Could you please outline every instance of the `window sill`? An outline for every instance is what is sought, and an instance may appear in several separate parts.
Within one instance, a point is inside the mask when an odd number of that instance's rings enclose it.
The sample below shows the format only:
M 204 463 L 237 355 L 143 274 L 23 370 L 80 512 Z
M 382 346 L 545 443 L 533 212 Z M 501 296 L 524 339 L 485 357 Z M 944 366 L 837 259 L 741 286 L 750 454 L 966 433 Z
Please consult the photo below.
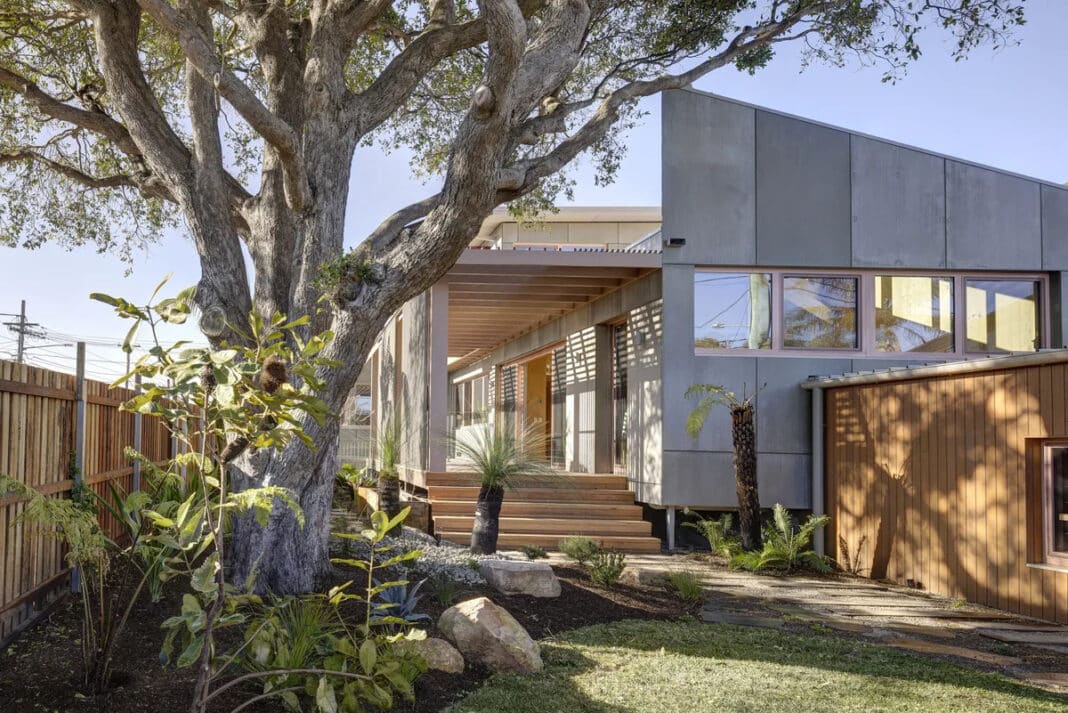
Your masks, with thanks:
M 1025 567 L 1036 569 L 1060 573 L 1068 573 L 1068 564 L 1062 565 L 1043 563 L 1027 563 Z

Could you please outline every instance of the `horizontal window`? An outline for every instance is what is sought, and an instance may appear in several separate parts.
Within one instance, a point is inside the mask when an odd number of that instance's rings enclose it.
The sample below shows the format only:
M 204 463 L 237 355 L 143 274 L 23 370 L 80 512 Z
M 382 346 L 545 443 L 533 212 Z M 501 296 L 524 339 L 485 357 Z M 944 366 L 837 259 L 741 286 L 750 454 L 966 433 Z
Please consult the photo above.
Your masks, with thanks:
M 783 280 L 783 345 L 787 348 L 826 349 L 857 349 L 859 345 L 857 325 L 858 297 L 858 280 L 852 277 L 810 276 L 785 276 Z
M 771 349 L 771 276 L 767 274 L 697 272 L 695 276 L 694 293 L 694 325 L 695 347 L 703 349 Z
M 949 277 L 897 276 L 881 275 L 874 278 L 875 326 L 875 346 L 877 351 L 894 353 L 915 352 L 953 352 L 955 347 L 954 332 L 954 300 L 953 279 Z
M 735 351 L 823 352 L 828 356 L 836 352 L 852 352 L 867 356 L 920 355 L 950 359 L 955 355 L 1030 352 L 1046 347 L 1045 322 L 1047 309 L 1046 278 L 1043 274 L 895 274 L 888 272 L 835 270 L 803 272 L 787 269 L 769 269 L 759 272 L 697 268 L 694 274 L 694 348 L 700 353 Z
M 989 279 L 966 279 L 966 352 L 999 353 L 1033 351 L 1041 348 L 1040 282 L 1034 280 Z

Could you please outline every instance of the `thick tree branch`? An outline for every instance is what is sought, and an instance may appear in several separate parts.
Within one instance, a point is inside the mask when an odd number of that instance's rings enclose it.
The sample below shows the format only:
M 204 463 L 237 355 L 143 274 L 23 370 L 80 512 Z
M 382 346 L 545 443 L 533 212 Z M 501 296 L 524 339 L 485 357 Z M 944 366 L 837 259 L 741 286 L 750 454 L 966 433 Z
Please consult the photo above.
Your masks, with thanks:
M 38 152 L 29 150 L 24 150 L 0 154 L 0 165 L 21 162 L 36 162 L 57 173 L 89 189 L 128 188 L 140 188 L 138 183 L 132 175 L 122 174 L 100 177 L 90 175 L 72 166 L 50 158 Z
M 249 125 L 277 150 L 283 161 L 286 178 L 286 196 L 291 209 L 300 212 L 310 202 L 310 189 L 300 153 L 300 140 L 294 129 L 274 114 L 256 97 L 255 93 L 220 62 L 211 40 L 203 34 L 193 21 L 180 13 L 165 0 L 137 0 L 140 6 L 177 39 L 188 61 L 201 76 L 213 82 L 217 90 L 238 112 Z
M 131 158 L 139 162 L 143 159 L 141 151 L 124 126 L 102 111 L 82 109 L 62 102 L 41 89 L 35 82 L 6 68 L 0 67 L 0 85 L 22 96 L 27 103 L 48 117 L 83 128 L 112 141 L 118 149 Z

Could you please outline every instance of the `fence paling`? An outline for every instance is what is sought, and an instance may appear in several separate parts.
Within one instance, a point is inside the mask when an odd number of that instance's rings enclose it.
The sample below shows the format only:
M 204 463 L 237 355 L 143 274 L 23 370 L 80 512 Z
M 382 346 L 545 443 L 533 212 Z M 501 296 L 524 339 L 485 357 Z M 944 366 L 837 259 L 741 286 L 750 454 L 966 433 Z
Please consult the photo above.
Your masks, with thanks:
M 32 487 L 50 497 L 65 498 L 79 478 L 97 494 L 108 498 L 110 482 L 130 492 L 138 479 L 123 450 L 133 446 L 152 461 L 162 462 L 171 456 L 171 442 L 160 419 L 121 412 L 119 406 L 137 392 L 127 389 L 110 389 L 106 384 L 70 375 L 0 360 L 0 472 Z M 63 548 L 56 539 L 20 522 L 27 498 L 15 496 L 0 496 L 0 646 L 28 625 L 63 594 L 69 572 Z M 101 526 L 113 537 L 119 534 L 122 526 L 103 508 L 99 508 Z M 72 473 L 71 454 L 77 467 Z

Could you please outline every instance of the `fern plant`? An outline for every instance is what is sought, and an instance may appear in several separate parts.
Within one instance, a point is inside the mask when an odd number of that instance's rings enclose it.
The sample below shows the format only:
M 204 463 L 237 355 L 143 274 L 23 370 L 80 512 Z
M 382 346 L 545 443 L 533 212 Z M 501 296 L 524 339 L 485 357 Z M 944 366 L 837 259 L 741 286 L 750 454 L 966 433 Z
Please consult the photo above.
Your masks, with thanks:
M 732 514 L 728 513 L 723 515 L 718 519 L 705 518 L 698 515 L 696 521 L 683 522 L 683 526 L 697 531 L 706 539 L 713 554 L 729 559 L 741 550 L 741 545 L 731 533 L 733 519 Z
M 743 552 L 734 556 L 731 561 L 731 567 L 755 571 L 777 571 L 788 573 L 803 569 L 823 573 L 829 573 L 833 571 L 830 560 L 810 549 L 811 542 L 817 530 L 827 525 L 830 519 L 827 515 L 810 515 L 800 527 L 795 530 L 790 514 L 782 504 L 776 504 L 773 509 L 772 525 L 765 529 L 763 549 L 756 552 Z

